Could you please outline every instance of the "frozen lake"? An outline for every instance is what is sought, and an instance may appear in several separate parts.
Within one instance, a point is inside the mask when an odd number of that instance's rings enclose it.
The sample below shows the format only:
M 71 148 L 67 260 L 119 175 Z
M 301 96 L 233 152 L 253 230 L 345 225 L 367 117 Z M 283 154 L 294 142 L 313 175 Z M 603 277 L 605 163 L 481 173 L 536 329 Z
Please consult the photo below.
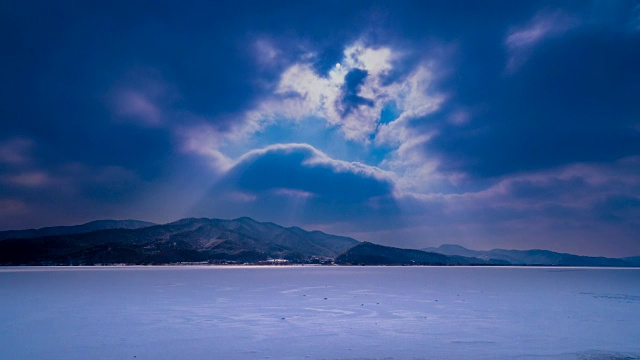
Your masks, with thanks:
M 0 359 L 377 359 L 640 359 L 640 269 L 440 267 L 152 267 L 26 268 L 0 268 Z

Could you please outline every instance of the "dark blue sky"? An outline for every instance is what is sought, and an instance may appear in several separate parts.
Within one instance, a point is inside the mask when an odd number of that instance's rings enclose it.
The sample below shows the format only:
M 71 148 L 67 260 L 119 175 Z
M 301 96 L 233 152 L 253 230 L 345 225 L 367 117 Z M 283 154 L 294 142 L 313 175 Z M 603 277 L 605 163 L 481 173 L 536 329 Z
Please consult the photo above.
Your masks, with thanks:
M 187 216 L 232 218 L 242 216 L 331 232 L 399 247 L 424 247 L 453 242 L 473 248 L 545 248 L 558 251 L 615 256 L 640 255 L 640 1 L 456 1 L 242 2 L 77 2 L 23 1 L 0 4 L 0 230 L 78 223 L 105 218 L 132 218 L 166 223 Z

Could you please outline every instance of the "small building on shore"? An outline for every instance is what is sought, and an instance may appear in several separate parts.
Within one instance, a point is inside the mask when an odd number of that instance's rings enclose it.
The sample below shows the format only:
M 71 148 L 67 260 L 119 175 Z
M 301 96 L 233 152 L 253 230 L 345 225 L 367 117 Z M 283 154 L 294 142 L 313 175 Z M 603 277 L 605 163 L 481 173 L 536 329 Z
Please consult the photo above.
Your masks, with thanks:
M 259 265 L 285 265 L 289 264 L 289 260 L 283 259 L 269 259 L 261 261 L 260 261 L 255 264 Z

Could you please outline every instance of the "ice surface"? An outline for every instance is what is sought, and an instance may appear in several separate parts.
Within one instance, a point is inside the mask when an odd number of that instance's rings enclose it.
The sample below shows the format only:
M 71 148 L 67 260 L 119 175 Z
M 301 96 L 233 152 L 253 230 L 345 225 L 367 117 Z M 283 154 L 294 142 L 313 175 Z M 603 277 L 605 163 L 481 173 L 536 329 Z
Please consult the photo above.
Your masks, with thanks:
M 386 359 L 640 359 L 640 269 L 441 267 L 97 267 L 93 268 L 0 268 L 0 359 Z

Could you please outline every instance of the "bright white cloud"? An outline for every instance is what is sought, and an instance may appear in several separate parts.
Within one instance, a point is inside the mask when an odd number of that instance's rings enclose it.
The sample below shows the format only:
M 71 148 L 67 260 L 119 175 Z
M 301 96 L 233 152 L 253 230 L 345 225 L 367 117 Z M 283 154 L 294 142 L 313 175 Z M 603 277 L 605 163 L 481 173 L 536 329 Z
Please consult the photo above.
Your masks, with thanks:
M 325 118 L 329 124 L 335 125 L 340 122 L 340 116 L 335 107 L 340 95 L 340 91 L 346 71 L 345 67 L 336 67 L 330 71 L 328 78 L 322 77 L 315 73 L 310 64 L 296 64 L 288 68 L 282 75 L 276 93 L 281 98 L 261 104 L 258 116 L 265 112 L 266 117 L 283 117 L 293 120 L 301 120 L 307 117 L 316 116 Z M 259 117 L 256 121 L 263 121 Z
M 262 128 L 266 124 L 281 120 L 299 121 L 309 117 L 319 117 L 325 119 L 329 125 L 339 127 L 346 139 L 366 143 L 375 136 L 379 126 L 381 110 L 393 101 L 401 112 L 400 119 L 409 119 L 423 116 L 438 109 L 443 100 L 442 96 L 431 89 L 433 81 L 431 71 L 426 64 L 421 64 L 407 76 L 391 82 L 385 81 L 395 62 L 401 57 L 388 47 L 370 48 L 358 43 L 344 49 L 343 60 L 332 68 L 325 77 L 315 71 L 310 63 L 304 62 L 293 64 L 282 73 L 274 96 L 264 100 L 255 108 L 246 114 L 249 131 Z M 357 95 L 368 103 L 352 107 L 349 112 L 344 111 L 343 97 L 346 84 L 345 78 L 349 72 L 356 69 L 366 71 L 366 76 L 359 88 Z
M 344 48 L 342 59 L 325 74 L 318 73 L 313 65 L 314 55 L 303 56 L 299 62 L 292 64 L 283 70 L 273 92 L 260 101 L 251 109 L 237 116 L 236 127 L 222 131 L 201 125 L 179 130 L 179 136 L 182 140 L 182 150 L 210 157 L 213 167 L 223 173 L 240 160 L 234 160 L 226 151 L 236 143 L 249 142 L 252 137 L 260 137 L 262 132 L 270 126 L 278 123 L 301 122 L 311 118 L 324 120 L 327 127 L 337 129 L 344 139 L 370 149 L 381 148 L 389 156 L 379 163 L 365 165 L 383 172 L 393 172 L 408 179 L 399 183 L 413 190 L 424 177 L 433 175 L 437 164 L 432 160 L 426 161 L 419 147 L 435 133 L 419 133 L 411 127 L 411 121 L 437 111 L 445 100 L 445 96 L 434 89 L 433 66 L 428 62 L 418 63 L 412 71 L 394 72 L 394 66 L 403 62 L 403 55 L 389 47 L 370 47 L 358 42 Z M 270 42 L 260 40 L 255 43 L 259 63 L 274 54 L 275 48 Z M 386 107 L 393 107 L 398 114 L 392 119 L 382 119 L 381 114 Z M 360 75 L 356 81 L 347 82 L 349 73 Z M 317 155 L 314 161 L 325 161 L 329 157 Z M 347 166 L 341 163 L 334 163 L 335 168 Z M 346 163 L 353 171 L 354 163 Z M 287 142 L 297 142 L 294 137 Z M 396 78 L 390 78 L 392 72 Z
M 445 99 L 444 95 L 438 93 L 434 93 L 430 88 L 432 80 L 431 72 L 424 66 L 420 66 L 412 73 L 407 78 L 404 82 L 391 85 L 394 88 L 390 92 L 391 98 L 402 112 L 398 118 L 387 124 L 380 124 L 375 139 L 378 144 L 397 146 L 406 142 L 415 137 L 423 137 L 425 134 L 418 134 L 408 127 L 408 122 L 413 119 L 425 116 L 439 109 Z
M 347 47 L 344 51 L 344 65 L 348 68 L 359 68 L 365 70 L 375 77 L 386 75 L 392 68 L 392 62 L 394 59 L 394 53 L 389 47 L 373 48 L 369 48 L 361 44 L 357 43 Z

